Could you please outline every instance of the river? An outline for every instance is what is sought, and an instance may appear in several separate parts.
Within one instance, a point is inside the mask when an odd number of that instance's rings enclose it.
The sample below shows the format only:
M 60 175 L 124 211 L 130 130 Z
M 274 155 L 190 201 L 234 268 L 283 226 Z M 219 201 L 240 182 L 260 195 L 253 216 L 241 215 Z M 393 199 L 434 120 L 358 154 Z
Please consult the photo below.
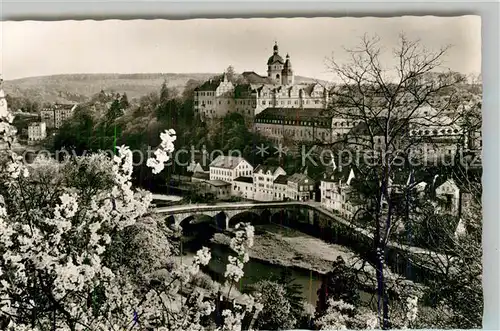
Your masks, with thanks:
M 284 270 L 288 270 L 294 280 L 293 282 L 301 286 L 301 294 L 304 299 L 313 306 L 316 306 L 317 296 L 317 291 L 321 285 L 320 275 L 318 272 L 296 267 L 289 267 L 273 264 L 255 258 L 251 258 L 244 266 L 244 276 L 239 285 L 240 290 L 247 285 L 253 284 L 261 280 L 279 276 Z M 209 272 L 214 280 L 221 280 L 226 268 L 229 255 L 235 255 L 231 251 L 228 246 L 220 244 L 205 242 L 204 245 L 210 248 L 212 253 L 212 258 L 208 266 Z M 197 245 L 185 245 L 182 259 L 186 261 L 191 260 L 200 244 L 198 242 Z M 372 295 L 362 291 L 360 291 L 361 300 L 367 303 L 372 299 Z

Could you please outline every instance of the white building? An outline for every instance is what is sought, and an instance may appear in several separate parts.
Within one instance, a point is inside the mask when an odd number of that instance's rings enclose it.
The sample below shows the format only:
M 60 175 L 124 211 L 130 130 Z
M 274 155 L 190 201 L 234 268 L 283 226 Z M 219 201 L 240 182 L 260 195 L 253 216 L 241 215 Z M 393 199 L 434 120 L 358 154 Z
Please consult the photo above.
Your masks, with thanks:
M 46 123 L 47 128 L 60 128 L 64 122 L 72 116 L 74 111 L 78 105 L 75 104 L 55 104 L 51 106 L 41 110 L 40 114 L 42 121 Z
M 260 165 L 255 168 L 253 173 L 254 191 L 254 200 L 263 201 L 271 201 L 275 200 L 274 182 L 278 176 L 282 175 L 286 175 L 286 173 L 281 167 L 277 166 Z
M 301 201 L 306 201 L 314 199 L 314 188 L 315 184 L 313 180 L 305 174 L 297 173 L 288 177 L 287 182 L 287 197 L 292 200 Z
M 233 180 L 237 178 L 237 177 L 252 176 L 253 172 L 253 166 L 249 163 L 242 157 L 226 156 L 221 155 L 211 162 L 209 166 L 209 176 L 210 180 L 221 180 L 232 184 Z
M 285 107 L 298 109 L 305 108 L 319 108 L 324 109 L 328 103 L 329 94 L 328 89 L 318 83 L 296 83 L 290 56 L 286 54 L 285 59 L 279 54 L 278 45 L 274 45 L 272 54 L 266 62 L 267 76 L 263 76 L 252 71 L 246 71 L 241 74 L 243 81 L 235 85 L 230 82 L 225 74 L 211 79 L 194 90 L 194 112 L 206 120 L 223 117 L 229 113 L 235 112 L 244 116 L 251 126 L 254 116 L 269 107 Z
M 246 199 L 253 200 L 254 198 L 254 192 L 253 177 L 242 177 L 244 176 L 234 179 L 232 189 L 232 196 L 238 197 Z
M 351 188 L 352 181 L 356 178 L 353 169 L 345 167 L 335 169 L 332 173 L 324 175 L 324 179 L 322 179 L 320 183 L 321 201 L 321 205 L 328 210 L 335 211 L 347 218 L 352 218 L 357 211 L 357 207 L 352 202 L 349 195 Z
M 280 175 L 274 180 L 273 184 L 274 196 L 274 200 L 278 201 L 282 201 L 286 199 L 287 197 L 288 185 L 288 176 L 284 175 Z
M 33 123 L 30 123 L 28 127 L 28 141 L 32 142 L 39 141 L 40 141 L 46 138 L 47 134 L 46 133 L 46 123 L 44 122 L 37 122 Z

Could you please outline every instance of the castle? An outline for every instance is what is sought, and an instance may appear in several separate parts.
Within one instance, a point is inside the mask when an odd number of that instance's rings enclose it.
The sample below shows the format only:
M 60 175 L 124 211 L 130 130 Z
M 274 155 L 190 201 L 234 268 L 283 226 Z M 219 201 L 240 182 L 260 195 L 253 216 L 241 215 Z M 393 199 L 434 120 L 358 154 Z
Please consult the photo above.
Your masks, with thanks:
M 267 59 L 267 76 L 262 76 L 252 71 L 243 72 L 241 82 L 237 84 L 229 81 L 225 72 L 221 77 L 207 81 L 194 90 L 194 112 L 204 120 L 221 118 L 229 113 L 236 112 L 242 114 L 250 125 L 253 123 L 255 116 L 268 108 L 294 109 L 324 109 L 328 103 L 328 95 L 326 87 L 318 83 L 296 83 L 290 57 L 286 54 L 286 61 L 279 53 L 277 42 L 273 48 L 273 54 Z

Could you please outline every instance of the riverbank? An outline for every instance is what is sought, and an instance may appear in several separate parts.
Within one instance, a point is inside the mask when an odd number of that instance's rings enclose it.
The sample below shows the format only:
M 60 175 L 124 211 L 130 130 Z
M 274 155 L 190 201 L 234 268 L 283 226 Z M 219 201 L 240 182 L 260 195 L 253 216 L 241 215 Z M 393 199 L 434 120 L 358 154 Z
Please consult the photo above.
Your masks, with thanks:
M 333 263 L 339 255 L 343 258 L 347 265 L 356 270 L 359 277 L 359 282 L 367 290 L 376 290 L 377 286 L 377 282 L 375 269 L 367 263 L 362 260 L 362 258 L 346 247 L 328 243 L 320 239 L 308 235 L 297 230 L 273 224 L 255 226 L 254 246 L 249 251 L 249 256 L 254 259 L 281 266 L 297 268 L 314 271 L 320 274 L 324 274 L 330 271 Z M 386 268 L 384 275 L 386 281 L 389 287 L 410 287 L 414 289 L 421 288 L 420 285 L 406 279 L 399 275 L 395 274 Z M 226 234 L 216 233 L 212 240 L 213 243 L 225 245 L 229 245 L 230 238 Z

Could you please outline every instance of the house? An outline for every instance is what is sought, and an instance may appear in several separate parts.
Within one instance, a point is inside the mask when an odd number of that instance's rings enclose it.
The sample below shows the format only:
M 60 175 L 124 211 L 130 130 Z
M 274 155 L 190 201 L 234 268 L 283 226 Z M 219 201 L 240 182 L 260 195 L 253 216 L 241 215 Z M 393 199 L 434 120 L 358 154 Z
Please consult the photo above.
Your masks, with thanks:
M 350 193 L 352 189 L 352 184 L 356 177 L 353 168 L 345 167 L 334 168 L 332 172 L 324 174 L 324 178 L 320 181 L 321 205 L 326 209 L 334 211 L 349 219 L 353 217 L 359 207 L 350 196 Z
M 229 156 L 219 155 L 215 160 L 210 163 L 209 168 L 209 174 L 210 180 L 221 180 L 226 182 L 232 184 L 233 180 L 239 177 L 246 176 L 252 176 L 253 172 L 253 166 L 249 163 L 242 157 Z
M 287 144 L 292 141 L 307 142 L 314 142 L 318 141 L 329 142 L 334 142 L 342 139 L 343 135 L 348 129 L 348 125 L 352 125 L 352 122 L 343 120 L 335 117 L 323 109 L 318 107 L 314 108 L 310 106 L 306 107 L 295 107 L 286 105 L 278 107 L 266 107 L 260 113 L 255 116 L 254 123 L 255 130 L 275 143 L 280 143 Z
M 271 201 L 275 200 L 274 184 L 273 184 L 276 178 L 281 175 L 286 175 L 286 173 L 280 166 L 260 165 L 255 168 L 253 173 L 254 191 L 254 200 L 263 201 Z
M 410 149 L 410 155 L 418 157 L 425 157 L 426 160 L 433 160 L 437 158 L 441 159 L 446 158 L 453 158 L 458 153 L 459 147 L 466 147 L 468 144 L 465 134 L 461 127 L 455 123 L 455 120 L 443 114 L 428 117 L 426 111 L 424 111 L 425 115 L 423 117 L 414 119 L 409 125 L 408 129 L 409 137 L 413 143 Z
M 186 169 L 187 172 L 192 174 L 197 173 L 209 173 L 209 171 L 208 156 L 206 151 L 202 151 L 204 152 L 193 153 L 191 156 L 191 160 Z
M 287 198 L 288 180 L 288 176 L 284 175 L 280 175 L 273 181 L 274 200 L 278 201 L 282 201 L 286 199 Z
M 45 108 L 40 111 L 40 116 L 42 121 L 46 123 L 47 128 L 60 128 L 64 122 L 72 116 L 78 104 L 59 104 L 57 103 L 53 105 Z
M 212 78 L 201 85 L 194 90 L 194 113 L 200 115 L 202 119 L 220 118 L 226 115 L 234 109 L 234 85 L 228 79 L 225 73 L 221 76 L 223 77 Z
M 287 197 L 292 200 L 301 201 L 305 201 L 314 200 L 314 189 L 315 183 L 310 177 L 305 174 L 296 173 L 288 177 L 287 182 Z
M 191 177 L 191 182 L 195 183 L 196 182 L 202 182 L 210 180 L 210 178 L 209 173 L 201 172 L 195 172 Z
M 387 118 L 383 117 L 373 118 L 366 121 L 358 122 L 356 126 L 351 129 L 347 135 L 347 142 L 358 150 L 373 150 L 378 151 L 409 147 L 408 154 L 413 158 L 428 160 L 433 160 L 451 158 L 455 157 L 460 145 L 465 145 L 463 130 L 450 118 L 442 114 L 433 115 L 427 108 L 420 110 L 421 116 L 416 115 L 412 118 L 408 120 L 404 118 L 391 118 L 388 125 L 390 132 L 387 136 L 390 146 L 386 145 L 386 135 L 385 131 Z M 390 138 L 394 135 L 393 130 L 397 130 L 401 133 L 395 139 Z
M 390 184 L 389 191 L 392 194 L 403 194 L 410 191 L 413 193 L 417 193 L 419 196 L 423 196 L 428 188 L 428 184 L 424 179 L 429 176 L 427 173 L 420 171 L 409 171 L 402 169 L 394 169 L 391 180 L 389 180 Z
M 47 134 L 46 133 L 46 123 L 44 122 L 37 122 L 33 123 L 30 123 L 28 127 L 28 140 L 29 142 L 33 142 L 40 141 L 46 138 Z
M 190 173 L 194 174 L 195 173 L 205 173 L 209 174 L 209 168 L 208 166 L 204 166 L 199 162 L 191 162 L 187 167 L 187 172 Z
M 231 194 L 231 184 L 221 180 L 208 180 L 200 183 L 200 189 L 204 196 L 209 194 L 213 195 L 217 199 L 226 199 L 230 198 Z
M 458 216 L 460 208 L 460 190 L 458 186 L 454 180 L 450 178 L 442 177 L 437 177 L 435 185 L 435 196 L 439 203 L 436 204 L 436 213 L 443 213 Z
M 253 177 L 246 177 L 242 176 L 235 179 L 234 178 L 231 195 L 236 197 L 240 197 L 246 199 L 250 199 L 250 200 L 254 199 L 254 192 Z

